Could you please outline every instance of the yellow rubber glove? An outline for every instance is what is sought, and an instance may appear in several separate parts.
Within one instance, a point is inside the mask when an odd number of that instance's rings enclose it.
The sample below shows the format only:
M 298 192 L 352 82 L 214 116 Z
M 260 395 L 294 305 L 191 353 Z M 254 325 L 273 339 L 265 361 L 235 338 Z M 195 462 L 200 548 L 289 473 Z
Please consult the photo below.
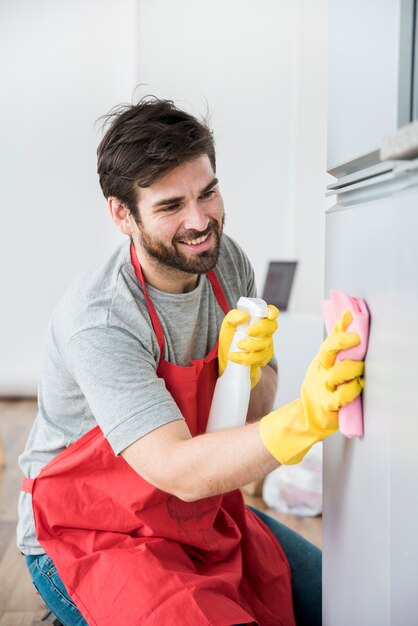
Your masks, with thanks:
M 293 402 L 274 411 L 260 420 L 260 433 L 263 443 L 269 452 L 282 464 L 294 464 L 300 462 L 313 445 L 338 430 L 338 409 L 356 398 L 362 391 L 364 384 L 362 376 L 364 369 L 364 362 L 347 360 L 335 363 L 336 357 L 339 351 L 360 344 L 360 339 L 357 333 L 345 332 L 352 320 L 352 314 L 347 310 L 342 315 L 322 345 L 318 354 L 308 368 L 301 390 L 301 397 Z
M 250 316 L 246 312 L 234 309 L 228 312 L 223 321 L 220 330 L 218 351 L 219 377 L 223 373 L 227 364 L 228 360 L 245 365 L 250 366 L 251 388 L 252 390 L 259 381 L 261 376 L 260 367 L 267 365 L 274 355 L 273 335 L 278 326 L 276 319 L 279 314 L 279 310 L 273 305 L 268 305 L 268 317 L 257 322 L 245 329 L 250 338 L 240 340 L 237 344 L 238 348 L 244 352 L 229 352 L 230 347 L 237 327 L 242 324 L 248 322 Z

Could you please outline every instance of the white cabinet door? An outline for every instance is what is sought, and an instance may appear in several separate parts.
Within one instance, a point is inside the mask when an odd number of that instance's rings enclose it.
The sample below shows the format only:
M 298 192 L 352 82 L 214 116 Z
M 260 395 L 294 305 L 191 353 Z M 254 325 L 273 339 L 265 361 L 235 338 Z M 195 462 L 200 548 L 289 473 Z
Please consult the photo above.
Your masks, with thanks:
M 418 413 L 415 403 L 415 391 L 418 387 L 418 271 L 418 180 L 410 176 L 409 185 L 402 189 L 402 184 L 382 185 L 363 193 L 363 198 L 348 193 L 326 216 L 326 296 L 332 289 L 365 298 L 371 313 L 371 332 L 366 364 L 366 386 L 364 394 L 365 435 L 363 439 L 347 439 L 337 433 L 324 443 L 324 509 L 323 518 L 324 626 L 409 626 L 418 622 L 418 546 L 416 530 L 418 515 Z
M 330 0 L 330 19 L 328 115 L 328 152 L 327 167 L 328 171 L 363 155 L 380 149 L 383 139 L 410 121 L 411 77 L 413 20 L 413 0 Z

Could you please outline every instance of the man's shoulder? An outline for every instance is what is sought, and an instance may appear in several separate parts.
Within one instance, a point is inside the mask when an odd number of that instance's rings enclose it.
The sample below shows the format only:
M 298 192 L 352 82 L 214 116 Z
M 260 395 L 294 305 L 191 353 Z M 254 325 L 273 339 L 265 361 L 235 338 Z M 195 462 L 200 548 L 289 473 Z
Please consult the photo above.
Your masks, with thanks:
M 97 294 L 100 293 L 102 297 L 113 289 L 121 273 L 126 265 L 130 261 L 129 252 L 129 242 L 124 242 L 113 251 L 111 255 L 95 263 L 86 269 L 76 277 L 69 287 L 64 295 L 64 299 L 68 298 L 81 297 L 87 299 L 91 298 L 95 299 Z
M 124 292 L 130 292 L 126 282 L 133 281 L 132 268 L 130 263 L 129 242 L 125 242 L 116 248 L 110 256 L 94 264 L 80 274 L 72 283 L 62 297 L 55 309 L 52 317 L 56 321 L 60 320 L 70 335 L 85 328 L 107 324 L 115 303 L 120 303 L 123 307 Z
M 250 263 L 246 254 L 240 245 L 232 238 L 224 232 L 221 239 L 220 252 L 217 267 L 220 273 L 225 273 L 246 270 L 250 267 Z
M 223 233 L 221 239 L 221 244 L 220 246 L 221 252 L 226 250 L 237 253 L 243 253 L 243 251 L 240 245 L 229 235 L 224 232 Z
M 256 289 L 253 269 L 246 254 L 238 243 L 228 235 L 223 234 L 221 241 L 220 253 L 216 268 L 216 272 L 220 280 L 224 292 L 231 307 L 234 307 L 240 296 L 256 297 Z

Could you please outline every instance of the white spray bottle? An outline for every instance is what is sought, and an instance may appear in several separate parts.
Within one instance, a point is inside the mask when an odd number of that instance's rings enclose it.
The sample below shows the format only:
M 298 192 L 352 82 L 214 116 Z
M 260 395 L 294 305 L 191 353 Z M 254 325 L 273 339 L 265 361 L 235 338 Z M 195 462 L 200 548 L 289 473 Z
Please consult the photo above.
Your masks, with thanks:
M 251 389 L 250 366 L 242 365 L 228 360 L 223 374 L 219 377 L 215 387 L 206 432 L 211 432 L 224 429 L 239 427 L 245 425 Z M 249 321 L 238 326 L 231 343 L 230 352 L 240 351 L 236 344 L 241 340 L 249 338 L 246 332 L 247 327 L 266 317 L 268 313 L 267 303 L 262 299 L 241 297 L 237 304 L 237 309 L 247 312 L 250 316 Z

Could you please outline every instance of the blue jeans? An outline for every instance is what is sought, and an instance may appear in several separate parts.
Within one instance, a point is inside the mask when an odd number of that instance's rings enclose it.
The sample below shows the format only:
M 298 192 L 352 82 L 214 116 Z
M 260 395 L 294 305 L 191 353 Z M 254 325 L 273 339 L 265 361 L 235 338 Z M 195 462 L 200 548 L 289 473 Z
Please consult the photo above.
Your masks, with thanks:
M 292 585 L 294 609 L 297 626 L 322 626 L 322 602 L 321 597 L 322 581 L 321 577 L 322 559 L 321 551 L 296 533 L 264 513 L 250 507 L 264 522 L 272 531 L 279 541 L 288 559 L 292 574 Z M 88 626 L 74 603 L 69 596 L 61 580 L 51 559 L 45 554 L 33 556 L 25 556 L 26 560 L 34 585 L 48 607 L 64 626 Z
M 42 554 L 43 555 L 26 556 L 25 559 L 35 587 L 52 613 L 61 621 L 64 626 L 88 626 L 78 609 L 67 593 L 66 589 L 58 574 L 54 564 L 48 555 Z
M 292 578 L 292 592 L 294 613 L 297 626 L 322 626 L 322 554 L 321 550 L 306 540 L 300 535 L 266 514 L 252 507 L 249 507 L 269 527 L 280 543 L 286 555 L 290 565 Z

